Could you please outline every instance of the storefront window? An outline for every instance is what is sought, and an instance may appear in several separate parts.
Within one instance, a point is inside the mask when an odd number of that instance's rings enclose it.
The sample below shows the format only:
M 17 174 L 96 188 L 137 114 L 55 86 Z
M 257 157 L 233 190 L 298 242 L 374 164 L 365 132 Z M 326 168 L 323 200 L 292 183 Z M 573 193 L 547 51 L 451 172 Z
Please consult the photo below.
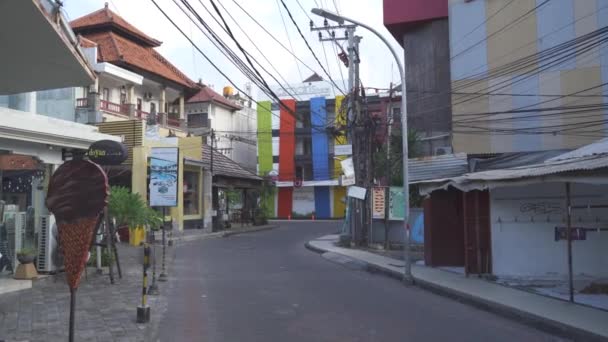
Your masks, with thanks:
M 199 215 L 199 199 L 200 195 L 199 188 L 199 173 L 190 171 L 184 171 L 184 179 L 183 190 L 184 194 L 183 198 L 184 214 L 187 215 Z
M 37 219 L 45 210 L 44 201 L 45 193 L 44 181 L 47 173 L 44 165 L 33 157 L 10 154 L 1 154 L 0 159 L 0 177 L 1 181 L 0 194 L 0 253 L 2 257 L 0 261 L 0 274 L 5 274 L 15 270 L 16 266 L 15 256 L 21 249 L 36 249 L 38 244 L 37 237 Z

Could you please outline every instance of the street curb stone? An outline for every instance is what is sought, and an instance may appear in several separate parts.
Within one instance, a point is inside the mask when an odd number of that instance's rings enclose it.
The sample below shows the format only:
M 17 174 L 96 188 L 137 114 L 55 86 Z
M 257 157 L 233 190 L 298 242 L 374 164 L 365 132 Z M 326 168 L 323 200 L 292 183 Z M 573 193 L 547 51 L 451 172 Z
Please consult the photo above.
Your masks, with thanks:
M 442 286 L 414 277 L 414 285 L 442 296 L 453 299 L 458 301 L 520 322 L 534 327 L 547 332 L 577 341 L 608 341 L 608 339 L 577 327 L 554 321 L 545 317 L 538 316 L 515 308 L 506 306 L 499 303 L 488 301 L 478 297 Z M 359 260 L 367 265 L 367 271 L 371 273 L 380 273 L 391 278 L 401 281 L 403 278 L 403 274 L 399 272 L 366 262 L 365 260 Z M 319 254 L 323 254 L 331 251 L 318 247 L 306 242 L 304 245 L 306 249 Z M 347 257 L 355 260 L 357 259 L 344 255 Z

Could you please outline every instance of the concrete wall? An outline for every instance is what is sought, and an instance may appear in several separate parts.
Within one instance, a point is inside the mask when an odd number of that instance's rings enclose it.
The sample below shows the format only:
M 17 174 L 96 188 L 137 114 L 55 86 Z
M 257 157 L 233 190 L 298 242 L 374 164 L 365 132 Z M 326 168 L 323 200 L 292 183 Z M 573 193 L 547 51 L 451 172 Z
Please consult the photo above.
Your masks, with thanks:
M 424 214 L 422 208 L 411 208 L 410 213 L 410 225 L 412 233 L 412 243 L 417 244 L 424 244 Z M 389 241 L 392 243 L 402 244 L 404 240 L 404 226 L 403 221 L 396 221 L 390 220 L 389 223 L 388 233 Z M 371 243 L 384 243 L 385 237 L 385 220 L 373 220 L 372 233 L 373 238 Z
M 567 241 L 554 241 L 554 227 L 559 226 L 565 227 L 565 187 L 563 183 L 548 183 L 523 187 L 502 188 L 492 190 L 490 195 L 492 255 L 493 273 L 500 276 L 565 276 L 567 272 Z M 608 276 L 608 232 L 587 232 L 587 240 L 573 242 L 573 267 L 575 275 L 585 274 L 597 276 Z M 608 204 L 608 186 L 598 185 L 572 184 L 572 205 Z M 608 211 L 605 209 L 573 210 L 573 226 L 590 228 L 605 227 L 608 220 Z

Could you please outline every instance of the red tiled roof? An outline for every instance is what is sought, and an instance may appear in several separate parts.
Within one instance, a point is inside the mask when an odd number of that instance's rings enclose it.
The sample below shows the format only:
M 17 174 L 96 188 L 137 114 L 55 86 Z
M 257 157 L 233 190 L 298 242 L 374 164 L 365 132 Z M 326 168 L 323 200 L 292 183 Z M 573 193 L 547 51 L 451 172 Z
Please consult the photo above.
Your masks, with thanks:
M 196 88 L 196 84 L 174 66 L 152 47 L 144 46 L 140 45 L 133 41 L 119 35 L 113 32 L 98 32 L 100 33 L 87 34 L 86 38 L 98 44 L 98 62 L 107 62 L 118 65 L 122 65 L 146 71 L 189 88 Z
M 232 109 L 237 110 L 241 109 L 242 107 L 232 102 L 213 90 L 213 89 L 205 85 L 200 85 L 200 90 L 193 96 L 187 101 L 188 103 L 209 102 L 214 102 L 216 103 Z
M 81 47 L 86 48 L 90 48 L 98 46 L 96 45 L 98 44 L 82 36 L 78 36 L 78 39 Z
M 137 40 L 141 43 L 153 47 L 158 47 L 163 43 L 147 35 L 129 23 L 121 17 L 109 9 L 106 2 L 106 5 L 104 8 L 69 22 L 75 33 L 88 33 L 101 30 L 107 31 L 111 29 L 118 31 L 122 31 L 122 33 L 128 35 Z

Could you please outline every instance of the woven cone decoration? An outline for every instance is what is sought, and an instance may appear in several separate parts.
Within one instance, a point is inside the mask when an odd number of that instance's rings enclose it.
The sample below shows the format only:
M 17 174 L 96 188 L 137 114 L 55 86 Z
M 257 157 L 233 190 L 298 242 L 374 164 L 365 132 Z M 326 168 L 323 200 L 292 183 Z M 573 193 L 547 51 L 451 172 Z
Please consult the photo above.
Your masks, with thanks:
M 80 277 L 85 266 L 99 216 L 106 205 L 109 192 L 108 181 L 106 174 L 97 164 L 84 160 L 73 160 L 62 164 L 53 175 L 50 180 L 46 203 L 47 207 L 55 216 L 58 226 L 59 240 L 64 256 L 65 268 L 68 284 L 72 290 L 79 286 Z

